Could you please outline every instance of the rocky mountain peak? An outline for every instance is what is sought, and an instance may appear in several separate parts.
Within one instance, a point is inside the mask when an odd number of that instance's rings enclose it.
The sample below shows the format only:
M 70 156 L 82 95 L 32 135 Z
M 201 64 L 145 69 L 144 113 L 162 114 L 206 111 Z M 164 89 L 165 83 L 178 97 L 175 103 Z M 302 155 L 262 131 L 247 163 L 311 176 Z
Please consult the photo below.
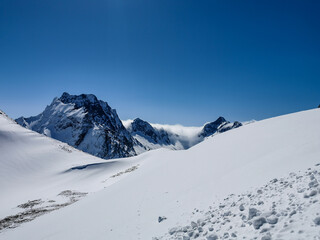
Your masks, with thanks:
M 96 96 L 92 94 L 88 94 L 72 95 L 68 94 L 70 93 L 64 92 L 59 99 L 61 102 L 66 103 L 83 104 L 99 104 L 99 102 Z
M 211 123 L 218 125 L 221 125 L 223 123 L 227 122 L 227 121 L 224 117 L 220 116 L 219 118 L 218 116 L 218 119 Z
M 140 119 L 141 118 L 137 118 L 132 122 L 131 126 L 131 130 L 130 128 L 131 133 L 135 135 L 139 135 L 145 138 L 150 142 L 159 144 L 163 145 L 164 144 L 170 144 L 170 141 L 168 135 L 165 131 L 161 131 L 152 127 L 149 123 L 145 121 Z
M 116 112 L 105 102 L 97 99 L 97 97 L 91 94 L 71 95 L 65 92 L 59 98 L 55 98 L 51 104 L 40 114 L 34 117 L 26 118 L 22 117 L 16 120 L 21 125 L 28 128 L 56 139 L 68 143 L 68 144 L 84 151 L 105 159 L 132 156 L 136 154 L 133 147 L 134 141 L 129 132 L 125 129 Z
M 204 125 L 203 129 L 199 135 L 199 136 L 204 137 L 204 138 L 212 135 L 216 133 L 220 133 L 225 132 L 234 128 L 236 128 L 241 126 L 243 125 L 239 122 L 237 122 L 231 123 L 224 118 L 223 117 L 219 117 L 218 119 L 213 122 L 208 123 Z
M 220 117 L 218 119 L 213 122 L 208 123 L 204 125 L 203 129 L 199 135 L 203 137 L 207 137 L 217 132 L 219 128 L 220 127 L 228 123 L 230 123 L 224 119 L 226 118 Z

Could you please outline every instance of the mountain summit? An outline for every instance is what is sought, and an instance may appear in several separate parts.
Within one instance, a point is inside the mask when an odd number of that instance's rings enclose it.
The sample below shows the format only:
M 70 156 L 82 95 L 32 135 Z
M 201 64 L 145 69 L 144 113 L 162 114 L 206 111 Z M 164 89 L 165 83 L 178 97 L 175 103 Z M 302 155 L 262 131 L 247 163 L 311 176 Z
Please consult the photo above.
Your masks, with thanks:
M 64 92 L 60 98 L 55 98 L 51 104 L 40 114 L 36 116 L 27 118 L 22 117 L 17 119 L 16 122 L 25 127 L 53 138 L 64 142 L 83 151 L 105 159 L 125 157 L 136 155 L 133 147 L 134 141 L 129 132 L 124 127 L 115 110 L 110 107 L 106 102 L 99 100 L 95 96 L 91 94 L 71 95 Z
M 199 137 L 207 137 L 217 133 L 221 133 L 225 132 L 234 128 L 237 128 L 243 125 L 240 122 L 236 121 L 233 123 L 228 122 L 225 118 L 221 117 L 219 117 L 216 121 L 205 124 L 200 134 L 199 133 Z

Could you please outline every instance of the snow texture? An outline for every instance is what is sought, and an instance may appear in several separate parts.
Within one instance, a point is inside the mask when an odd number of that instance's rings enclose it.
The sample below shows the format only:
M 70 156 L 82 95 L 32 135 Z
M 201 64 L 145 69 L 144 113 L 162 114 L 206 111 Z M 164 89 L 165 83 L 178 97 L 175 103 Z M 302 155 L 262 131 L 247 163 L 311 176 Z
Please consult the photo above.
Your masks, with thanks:
M 201 217 L 195 221 L 191 221 L 190 224 L 183 226 L 177 226 L 170 229 L 166 235 L 154 239 L 223 239 L 227 238 L 234 239 L 319 239 L 320 233 L 320 194 L 320 187 L 312 185 L 310 188 L 309 183 L 315 181 L 320 182 L 320 165 L 314 166 L 303 172 L 299 171 L 296 173 L 292 172 L 276 181 L 272 180 L 252 191 L 236 195 L 230 194 L 220 202 L 214 202 L 205 211 L 199 210 Z M 243 208 L 248 210 L 244 212 Z

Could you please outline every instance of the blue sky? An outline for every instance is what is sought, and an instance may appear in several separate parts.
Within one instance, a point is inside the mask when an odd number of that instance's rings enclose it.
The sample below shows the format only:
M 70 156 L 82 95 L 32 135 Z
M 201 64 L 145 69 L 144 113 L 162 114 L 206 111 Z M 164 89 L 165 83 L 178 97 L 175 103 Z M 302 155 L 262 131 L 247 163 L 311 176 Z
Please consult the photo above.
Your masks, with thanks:
M 139 117 L 150 122 L 191 125 L 201 125 L 206 122 L 214 120 L 221 115 L 230 120 L 239 120 L 262 119 L 316 107 L 320 102 L 320 73 L 319 69 L 320 57 L 320 1 L 206 1 L 172 0 L 146 1 L 100 0 L 82 1 L 76 0 L 38 1 L 0 0 L 0 108 L 12 117 L 27 116 L 38 114 L 50 103 L 55 96 L 60 96 L 65 90 L 71 94 L 92 93 L 115 108 L 122 119 Z

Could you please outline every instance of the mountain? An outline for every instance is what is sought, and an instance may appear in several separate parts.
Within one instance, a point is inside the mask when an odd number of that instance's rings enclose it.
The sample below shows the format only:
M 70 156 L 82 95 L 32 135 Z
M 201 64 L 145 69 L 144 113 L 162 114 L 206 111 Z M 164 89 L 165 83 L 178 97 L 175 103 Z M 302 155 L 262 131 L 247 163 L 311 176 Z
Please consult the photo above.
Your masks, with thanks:
M 91 94 L 71 95 L 64 92 L 60 98 L 55 98 L 51 104 L 40 114 L 36 116 L 27 118 L 22 117 L 15 120 L 17 123 L 29 129 L 64 142 L 83 151 L 105 159 L 126 157 L 136 155 L 133 145 L 135 141 L 124 127 L 115 110 L 110 107 L 106 102 L 99 100 L 95 96 Z
M 144 136 L 148 141 L 154 143 L 154 144 L 159 143 L 166 145 L 170 145 L 171 143 L 167 132 L 162 129 L 158 130 L 152 127 L 149 123 L 138 118 L 136 118 L 132 123 L 130 127 L 130 131 L 132 134 Z
M 177 125 L 167 125 L 151 124 L 138 118 L 132 121 L 121 121 L 118 116 L 115 110 L 110 107 L 106 102 L 99 100 L 95 96 L 91 94 L 71 95 L 64 92 L 60 98 L 55 98 L 51 104 L 39 115 L 27 118 L 23 117 L 16 119 L 16 122 L 22 126 L 37 132 L 69 144 L 69 145 L 88 153 L 106 159 L 127 157 L 142 153 L 146 151 L 161 148 L 166 148 L 174 150 L 178 150 L 187 149 L 202 141 L 212 135 L 224 132 L 243 125 L 238 122 L 231 123 L 220 116 L 216 121 L 206 124 L 202 127 L 185 127 Z
M 169 135 L 165 130 L 161 129 L 156 129 L 153 127 L 147 122 L 138 118 L 134 120 L 129 122 L 124 121 L 126 129 L 130 132 L 133 138 L 137 140 L 135 146 L 135 150 L 137 153 L 141 153 L 146 151 L 163 147 L 165 147 L 174 149 L 172 146 L 173 144 L 171 140 L 169 139 Z
M 202 130 L 199 134 L 199 137 L 205 138 L 215 134 L 217 133 L 221 133 L 225 132 L 234 128 L 238 128 L 239 127 L 243 124 L 237 121 L 236 121 L 233 123 L 231 123 L 222 117 L 219 117 L 216 121 L 209 123 L 205 124 Z
M 305 239 L 317 239 L 320 233 L 319 205 L 320 199 L 319 187 L 320 177 L 320 110 L 315 109 L 255 122 L 210 138 L 185 151 L 170 151 L 162 149 L 147 152 L 135 157 L 104 161 L 74 149 L 67 145 L 21 127 L 0 115 L 0 190 L 2 194 L 0 200 L 0 239 L 12 240 L 25 239 L 69 239 L 116 239 L 120 240 L 127 239 L 253 239 L 265 240 L 276 239 L 292 240 Z M 37 217 L 34 221 L 30 216 Z
M 203 127 L 186 127 L 179 125 L 171 125 L 151 124 L 139 118 L 132 120 L 126 120 L 122 122 L 126 128 L 136 140 L 144 146 L 142 150 L 140 146 L 135 146 L 136 152 L 142 152 L 148 150 L 156 149 L 161 147 L 178 150 L 187 149 L 201 142 L 210 136 L 228 131 L 229 130 L 242 126 L 242 123 L 238 122 L 231 123 L 222 117 L 219 117 L 216 121 L 205 124 Z

